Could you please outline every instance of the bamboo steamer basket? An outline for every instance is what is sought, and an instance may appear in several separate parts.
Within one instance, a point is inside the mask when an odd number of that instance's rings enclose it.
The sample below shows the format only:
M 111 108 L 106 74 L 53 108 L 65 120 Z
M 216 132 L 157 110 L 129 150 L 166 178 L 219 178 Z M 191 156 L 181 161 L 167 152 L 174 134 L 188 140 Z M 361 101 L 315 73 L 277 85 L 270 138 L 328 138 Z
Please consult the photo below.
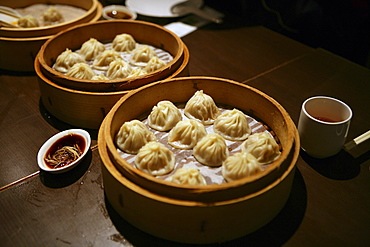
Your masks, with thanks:
M 34 64 L 35 70 L 38 77 L 40 91 L 41 93 L 41 100 L 46 109 L 55 117 L 69 124 L 83 128 L 98 129 L 104 118 L 111 108 L 123 95 L 127 94 L 130 90 L 115 91 L 109 92 L 92 92 L 73 89 L 61 86 L 46 77 L 42 72 L 40 67 L 39 59 L 35 59 Z M 189 52 L 186 46 L 184 44 L 184 58 L 182 63 L 178 69 L 173 74 L 169 75 L 169 78 L 180 76 L 188 76 L 189 72 L 188 70 Z
M 79 8 L 86 10 L 85 14 L 73 20 L 64 22 L 58 24 L 47 26 L 38 27 L 30 28 L 20 28 L 0 27 L 0 36 L 5 37 L 12 38 L 19 38 L 36 37 L 53 35 L 61 31 L 78 24 L 89 22 L 96 17 L 97 11 L 101 5 L 98 0 L 83 0 L 79 1 L 65 0 L 23 0 L 21 1 L 7 0 L 1 2 L 1 5 L 13 8 L 22 8 L 36 4 L 43 4 L 52 5 L 57 4 L 73 6 Z
M 87 10 L 86 14 L 75 20 L 58 24 L 52 26 L 32 28 L 14 28 L 0 27 L 0 69 L 15 71 L 34 71 L 33 62 L 39 50 L 44 43 L 54 35 L 60 31 L 79 23 L 94 22 L 100 19 L 101 15 L 102 7 L 98 0 L 85 0 L 81 1 L 61 0 L 33 0 L 17 1 L 7 0 L 1 4 L 3 5 L 15 8 L 22 7 L 26 7 L 30 5 L 38 3 L 53 4 L 62 4 L 76 6 Z M 13 59 L 9 59 L 10 56 Z
M 221 79 L 196 77 L 198 78 L 181 78 L 162 81 L 129 93 L 123 97 L 112 109 L 104 121 L 99 131 L 98 142 L 100 156 L 103 162 L 102 170 L 105 193 L 109 202 L 118 214 L 131 224 L 140 229 L 152 235 L 172 241 L 195 244 L 219 243 L 239 238 L 260 228 L 273 219 L 283 208 L 290 194 L 295 168 L 295 163 L 299 156 L 300 144 L 296 128 L 286 115 L 289 131 L 278 130 L 287 128 L 278 123 L 272 123 L 278 119 L 273 116 L 279 111 L 270 109 L 266 103 L 260 100 L 254 102 L 259 96 L 252 97 L 256 93 L 268 97 L 248 86 Z M 147 110 L 146 106 L 140 105 L 131 111 L 127 109 L 117 112 L 115 108 L 125 105 L 133 95 L 143 96 L 139 91 L 146 92 L 145 96 L 149 97 L 149 104 L 162 99 L 163 93 L 161 88 L 167 88 L 165 92 L 172 92 L 165 97 L 175 101 L 183 101 L 182 93 L 187 94 L 188 86 L 193 87 L 193 90 L 202 89 L 209 93 L 218 102 L 233 103 L 233 106 L 246 110 L 252 110 L 255 115 L 274 118 L 272 120 L 264 119 L 282 140 L 286 139 L 290 144 L 282 144 L 287 150 L 286 164 L 279 166 L 280 172 L 276 179 L 272 181 L 266 180 L 262 187 L 257 183 L 264 178 L 257 176 L 226 184 L 229 188 L 222 188 L 216 185 L 198 186 L 182 186 L 193 193 L 200 194 L 196 197 L 180 198 L 177 193 L 173 192 L 175 186 L 168 184 L 166 190 L 158 190 L 148 186 L 137 179 L 133 179 L 129 172 L 124 172 L 120 169 L 109 146 L 110 139 L 117 131 L 115 121 L 111 122 L 113 114 L 117 116 L 117 122 L 129 120 L 143 110 Z M 233 188 L 228 196 L 216 192 Z M 149 87 L 156 88 L 159 95 L 154 97 Z M 253 189 L 248 189 L 243 183 L 247 183 Z M 201 196 L 206 196 L 209 200 L 203 200 Z M 244 192 L 235 193 L 237 189 Z M 183 91 L 176 91 L 179 87 Z M 245 97 L 238 98 L 245 93 Z M 234 97 L 229 97 L 231 92 Z M 276 162 L 281 163 L 281 158 Z M 252 93 L 246 93 L 249 89 Z M 267 101 L 273 100 L 267 97 Z M 210 90 L 214 87 L 219 89 Z
M 116 165 L 117 169 L 121 171 L 123 175 L 140 186 L 156 193 L 178 199 L 195 200 L 205 202 L 213 202 L 219 200 L 227 200 L 260 190 L 280 177 L 290 165 L 295 154 L 292 150 L 295 140 L 296 128 L 289 115 L 279 103 L 267 95 L 249 86 L 231 80 L 208 77 L 186 77 L 161 81 L 132 91 L 120 99 L 112 108 L 105 121 L 104 136 L 112 162 Z M 234 182 L 217 185 L 197 186 L 184 186 L 158 179 L 134 167 L 121 157 L 117 150 L 114 139 L 123 123 L 136 118 L 146 112 L 150 112 L 152 108 L 158 102 L 165 99 L 174 102 L 185 102 L 198 90 L 202 90 L 207 94 L 211 95 L 217 104 L 225 104 L 242 110 L 261 120 L 276 134 L 282 147 L 282 153 L 279 158 L 261 173 Z
M 180 67 L 184 60 L 184 44 L 178 36 L 170 31 L 156 24 L 142 21 L 130 20 L 109 20 L 107 21 L 100 21 L 95 23 L 81 24 L 60 33 L 47 41 L 42 47 L 39 52 L 38 58 L 41 66 L 42 73 L 51 80 L 62 86 L 79 90 L 95 92 L 103 92 L 118 91 L 136 88 L 149 83 L 167 78 L 176 71 Z M 72 50 L 79 49 L 83 43 L 93 37 L 104 43 L 112 42 L 117 34 L 127 33 L 132 35 L 136 42 L 153 46 L 169 52 L 173 56 L 173 60 L 160 69 L 154 72 L 140 77 L 109 80 L 95 80 L 77 79 L 63 74 L 53 69 L 52 66 L 60 54 L 68 48 Z

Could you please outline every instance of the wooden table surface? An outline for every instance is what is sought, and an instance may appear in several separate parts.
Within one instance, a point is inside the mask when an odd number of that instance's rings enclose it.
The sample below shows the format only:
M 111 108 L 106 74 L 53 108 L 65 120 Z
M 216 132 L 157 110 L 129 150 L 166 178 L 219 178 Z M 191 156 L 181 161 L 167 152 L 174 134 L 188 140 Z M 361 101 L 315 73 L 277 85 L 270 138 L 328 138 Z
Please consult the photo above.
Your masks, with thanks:
M 2 72 L 0 76 L 0 206 L 0 240 L 1 246 L 188 246 L 156 238 L 133 227 L 120 217 L 105 198 L 101 170 L 102 163 L 97 150 L 93 148 L 79 166 L 67 173 L 54 175 L 40 171 L 36 162 L 36 157 L 39 147 L 53 134 L 72 127 L 56 119 L 45 110 L 40 103 L 40 94 L 36 76 Z M 267 93 L 283 105 L 297 124 L 300 107 L 305 98 L 316 95 L 327 95 L 339 98 L 352 106 L 354 115 L 349 133 L 348 141 L 369 129 L 370 113 L 369 109 L 370 75 L 369 70 L 321 49 L 313 49 L 260 26 L 219 30 L 204 28 L 182 38 L 190 50 L 189 74 L 228 78 L 248 84 Z M 323 160 L 311 158 L 302 152 L 297 163 L 298 168 L 294 180 L 291 195 L 281 213 L 264 227 L 242 238 L 214 246 L 367 246 L 370 242 L 370 151 L 355 159 L 344 151 L 335 156 Z M 91 134 L 95 146 L 97 137 L 97 130 L 88 130 Z

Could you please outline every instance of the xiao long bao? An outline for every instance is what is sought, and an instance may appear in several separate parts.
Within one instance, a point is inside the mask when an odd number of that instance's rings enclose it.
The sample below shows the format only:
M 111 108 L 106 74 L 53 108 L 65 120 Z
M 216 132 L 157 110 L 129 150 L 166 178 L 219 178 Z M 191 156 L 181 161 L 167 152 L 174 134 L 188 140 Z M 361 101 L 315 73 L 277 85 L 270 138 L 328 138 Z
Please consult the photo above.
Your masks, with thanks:
M 178 122 L 182 120 L 182 115 L 180 111 L 171 101 L 165 100 L 157 103 L 157 105 L 153 107 L 151 112 L 148 118 L 148 125 L 152 128 L 159 131 L 167 131 L 173 128 Z
M 55 64 L 54 65 L 54 69 L 59 72 L 63 73 L 67 73 L 68 71 L 74 64 L 79 63 L 83 63 L 85 62 L 83 57 L 79 54 L 75 52 L 74 52 L 67 48 L 67 49 L 58 56 Z
M 216 105 L 212 97 L 204 93 L 203 94 L 203 90 L 200 90 L 195 93 L 188 101 L 185 106 L 184 114 L 190 119 L 194 119 L 199 121 L 203 124 L 212 124 L 215 120 L 220 114 L 220 110 L 219 109 Z
M 137 120 L 131 120 L 133 121 L 126 122 L 122 125 L 116 137 L 116 143 L 119 148 L 123 151 L 127 153 L 133 154 L 137 154 L 141 147 L 143 147 L 146 143 L 157 140 L 155 136 L 141 121 Z
M 154 175 L 162 175 L 166 174 L 170 172 L 174 169 L 175 163 L 175 157 L 173 153 L 166 147 L 162 144 L 153 140 L 152 142 L 149 142 L 140 149 L 135 159 L 135 163 L 137 168 L 149 174 Z
M 193 185 L 222 184 L 220 183 L 230 182 L 260 173 L 271 163 L 279 157 L 280 153 L 279 146 L 263 124 L 238 109 L 218 107 L 211 96 L 200 90 L 194 93 L 186 103 L 178 104 L 186 106 L 180 108 L 172 102 L 168 100 L 159 101 L 152 109 L 146 118 L 123 123 L 116 137 L 117 147 L 124 152 L 120 157 L 127 158 L 132 166 L 158 178 L 178 184 Z
M 79 53 L 83 56 L 86 61 L 92 61 L 96 58 L 98 54 L 106 50 L 105 46 L 95 38 L 90 38 L 90 39 L 82 44 L 81 48 Z
M 158 71 L 169 63 L 173 59 L 172 55 L 168 52 L 149 45 L 137 43 L 132 35 L 126 33 L 122 33 L 115 36 L 111 43 L 103 43 L 95 38 L 92 37 L 81 45 L 80 49 L 72 51 L 68 48 L 57 57 L 56 61 L 53 65 L 53 69 L 66 75 L 74 77 L 74 73 L 69 73 L 69 69 L 76 63 L 87 63 L 94 72 L 93 80 L 113 80 L 137 77 L 146 75 Z
M 169 132 L 168 137 L 168 143 L 172 146 L 179 149 L 192 149 L 197 143 L 202 138 L 207 135 L 207 132 L 204 126 L 199 122 L 195 120 L 191 119 L 189 120 L 185 120 L 178 122 L 174 128 Z
M 175 173 L 170 177 L 170 181 L 180 184 L 193 185 L 206 185 L 206 181 L 204 177 L 200 172 L 198 169 L 192 168 L 178 168 Z

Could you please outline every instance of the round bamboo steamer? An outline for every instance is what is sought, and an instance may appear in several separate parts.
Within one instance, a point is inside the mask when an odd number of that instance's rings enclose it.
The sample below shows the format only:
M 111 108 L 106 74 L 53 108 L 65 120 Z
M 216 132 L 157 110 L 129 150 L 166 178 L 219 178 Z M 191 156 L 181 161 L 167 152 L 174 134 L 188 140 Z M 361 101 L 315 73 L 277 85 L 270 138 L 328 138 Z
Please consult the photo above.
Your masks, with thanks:
M 106 21 L 100 21 L 95 23 L 81 24 L 67 30 L 61 32 L 49 40 L 41 47 L 38 57 L 41 67 L 42 73 L 51 80 L 62 86 L 79 90 L 95 92 L 104 92 L 119 91 L 136 88 L 149 83 L 167 78 L 177 70 L 182 64 L 184 60 L 184 44 L 178 36 L 165 28 L 153 23 L 133 20 L 110 20 Z M 104 43 L 112 42 L 117 34 L 127 33 L 132 35 L 136 42 L 151 45 L 162 49 L 168 52 L 173 56 L 173 60 L 160 69 L 154 72 L 140 77 L 109 80 L 95 80 L 77 79 L 63 74 L 51 68 L 59 55 L 68 48 L 72 50 L 79 49 L 83 43 L 93 37 Z
M 41 100 L 46 109 L 55 117 L 69 124 L 83 128 L 98 129 L 104 118 L 111 108 L 123 95 L 127 94 L 130 90 L 115 91 L 109 92 L 92 92 L 73 89 L 61 86 L 51 80 L 44 75 L 41 70 L 39 60 L 36 58 L 34 62 L 34 67 L 38 78 L 41 95 Z M 178 69 L 173 74 L 169 75 L 169 78 L 180 76 L 188 76 L 189 74 L 188 68 L 189 54 L 188 48 L 184 44 L 184 58 L 182 63 Z
M 157 194 L 169 196 L 178 199 L 195 200 L 205 202 L 211 202 L 230 199 L 259 191 L 280 177 L 290 165 L 295 156 L 293 147 L 295 140 L 296 128 L 289 115 L 281 105 L 272 98 L 260 91 L 247 85 L 226 79 L 207 77 L 187 77 L 183 78 L 175 78 L 148 85 L 132 91 L 121 98 L 112 108 L 106 118 L 104 127 L 101 131 L 106 142 L 111 159 L 121 173 L 136 184 Z M 117 150 L 114 139 L 120 128 L 125 121 L 129 121 L 149 112 L 160 100 L 168 100 L 179 103 L 185 102 L 198 90 L 202 90 L 213 98 L 217 104 L 223 104 L 235 107 L 248 113 L 260 120 L 270 127 L 279 140 L 282 147 L 282 153 L 278 159 L 262 172 L 256 175 L 228 183 L 202 186 L 185 186 L 158 179 L 134 167 L 121 157 Z
M 55 34 L 56 34 L 57 30 L 50 34 L 46 34 L 49 32 L 40 31 L 38 35 L 36 34 L 32 37 L 26 34 L 29 31 L 22 32 L 18 32 L 26 28 L 18 30 L 12 29 L 13 37 L 9 34 L 6 36 L 0 35 L 0 69 L 12 71 L 19 71 L 28 72 L 34 70 L 34 60 L 36 56 L 43 44 Z M 86 2 L 97 3 L 92 5 L 93 9 L 88 11 L 89 15 L 88 18 L 84 18 L 83 21 L 90 22 L 95 22 L 101 18 L 102 5 L 96 0 L 85 0 L 83 1 L 75 1 L 75 4 L 82 4 L 82 2 Z M 23 3 L 23 1 L 8 1 L 14 4 Z M 6 28 L 0 28 L 0 30 L 5 32 Z M 16 37 L 21 36 L 26 33 L 25 37 Z M 6 6 L 12 6 L 10 3 Z M 37 3 L 42 2 L 38 1 Z M 71 3 L 73 2 L 69 1 Z
M 1 5 L 13 8 L 24 8 L 36 4 L 43 4 L 52 5 L 57 4 L 73 6 L 79 8 L 86 10 L 86 13 L 78 18 L 70 21 L 63 22 L 58 24 L 47 26 L 38 27 L 30 28 L 20 28 L 0 27 L 0 37 L 17 38 L 26 38 L 48 36 L 53 35 L 61 31 L 78 24 L 90 22 L 97 15 L 97 11 L 101 5 L 98 0 L 82 0 L 78 1 L 66 0 L 24 0 L 20 1 L 8 0 L 1 1 Z
M 141 230 L 157 237 L 172 241 L 193 244 L 207 244 L 224 242 L 238 238 L 258 230 L 272 220 L 283 208 L 290 194 L 295 170 L 295 163 L 298 158 L 300 147 L 298 133 L 294 131 L 295 138 L 292 148 L 293 156 L 290 163 L 279 178 L 272 183 L 267 185 L 262 189 L 253 193 L 227 200 L 222 200 L 211 202 L 203 202 L 195 200 L 183 200 L 159 194 L 142 187 L 129 179 L 121 172 L 111 160 L 105 137 L 106 121 L 104 121 L 100 129 L 98 139 L 99 153 L 103 162 L 102 171 L 105 194 L 109 202 L 117 213 L 125 220 Z

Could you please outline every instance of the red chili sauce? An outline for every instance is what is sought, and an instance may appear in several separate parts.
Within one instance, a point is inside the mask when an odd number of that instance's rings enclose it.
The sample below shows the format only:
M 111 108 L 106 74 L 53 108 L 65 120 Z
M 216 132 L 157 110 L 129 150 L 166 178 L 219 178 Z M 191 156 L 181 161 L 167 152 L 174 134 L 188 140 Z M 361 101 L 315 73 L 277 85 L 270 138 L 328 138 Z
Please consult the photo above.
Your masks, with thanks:
M 86 143 L 84 138 L 80 135 L 71 133 L 58 139 L 53 145 L 49 148 L 44 157 L 45 164 L 51 169 L 58 168 L 68 165 L 74 161 L 81 156 L 84 151 L 86 147 Z

